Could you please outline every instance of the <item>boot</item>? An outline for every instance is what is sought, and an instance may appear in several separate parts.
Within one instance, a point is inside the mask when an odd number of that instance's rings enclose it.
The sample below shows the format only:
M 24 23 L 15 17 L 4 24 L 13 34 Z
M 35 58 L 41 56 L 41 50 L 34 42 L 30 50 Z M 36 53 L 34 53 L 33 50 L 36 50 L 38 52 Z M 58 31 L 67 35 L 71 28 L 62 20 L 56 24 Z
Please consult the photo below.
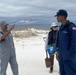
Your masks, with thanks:
M 53 67 L 49 69 L 51 70 L 48 72 L 52 73 L 53 71 Z

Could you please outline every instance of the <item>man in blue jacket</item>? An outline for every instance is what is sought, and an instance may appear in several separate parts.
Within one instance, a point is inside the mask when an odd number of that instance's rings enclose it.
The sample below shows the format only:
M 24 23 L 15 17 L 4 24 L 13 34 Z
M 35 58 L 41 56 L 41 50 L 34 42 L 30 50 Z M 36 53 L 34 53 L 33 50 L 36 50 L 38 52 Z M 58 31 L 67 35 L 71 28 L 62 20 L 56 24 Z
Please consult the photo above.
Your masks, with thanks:
M 56 18 L 57 16 L 57 21 L 61 23 L 61 26 L 59 30 L 59 45 L 58 49 L 59 47 L 58 53 L 59 51 L 59 56 L 58 54 L 59 58 L 59 62 L 60 70 L 60 75 L 76 75 L 76 27 L 73 23 L 68 20 L 67 19 L 68 14 L 66 10 L 60 9 L 55 16 Z

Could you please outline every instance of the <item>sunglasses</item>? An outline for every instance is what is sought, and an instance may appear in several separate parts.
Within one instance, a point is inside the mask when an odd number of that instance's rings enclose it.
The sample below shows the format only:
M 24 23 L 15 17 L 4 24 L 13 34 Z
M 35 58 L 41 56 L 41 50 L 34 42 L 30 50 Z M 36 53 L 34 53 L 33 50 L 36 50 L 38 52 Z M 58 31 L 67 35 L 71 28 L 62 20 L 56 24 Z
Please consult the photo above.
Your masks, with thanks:
M 54 28 L 57 28 L 59 26 L 54 26 Z

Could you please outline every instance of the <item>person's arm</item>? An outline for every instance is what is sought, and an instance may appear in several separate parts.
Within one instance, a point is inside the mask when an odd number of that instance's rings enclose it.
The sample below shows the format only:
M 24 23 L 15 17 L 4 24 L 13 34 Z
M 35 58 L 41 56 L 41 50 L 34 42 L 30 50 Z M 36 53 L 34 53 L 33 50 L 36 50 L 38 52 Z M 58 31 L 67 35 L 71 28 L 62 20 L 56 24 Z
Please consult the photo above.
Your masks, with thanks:
M 56 59 L 59 60 L 58 58 L 59 54 L 59 50 L 58 46 L 59 42 L 59 30 L 57 33 L 57 38 L 56 47 L 57 51 L 55 52 L 56 56 Z
M 48 41 L 48 35 L 46 36 L 45 45 L 45 51 L 47 51 Z
M 58 49 L 59 39 L 59 30 L 57 33 L 57 40 L 56 45 L 57 51 L 58 53 Z
M 15 49 L 15 47 L 14 42 L 12 34 L 11 33 L 12 45 Z
M 14 41 L 12 41 L 13 48 L 14 46 L 15 48 L 14 44 Z
M 14 25 L 12 25 L 8 31 L 6 33 L 2 35 L 1 39 L 3 40 L 4 39 L 9 35 L 10 31 L 14 29 Z
M 70 40 L 69 43 L 70 41 L 69 52 L 72 53 L 76 53 L 76 26 L 72 24 L 72 25 L 69 26 L 70 36 Z
M 45 46 L 46 58 L 48 58 L 47 48 L 48 46 L 48 36 L 47 34 L 45 42 Z

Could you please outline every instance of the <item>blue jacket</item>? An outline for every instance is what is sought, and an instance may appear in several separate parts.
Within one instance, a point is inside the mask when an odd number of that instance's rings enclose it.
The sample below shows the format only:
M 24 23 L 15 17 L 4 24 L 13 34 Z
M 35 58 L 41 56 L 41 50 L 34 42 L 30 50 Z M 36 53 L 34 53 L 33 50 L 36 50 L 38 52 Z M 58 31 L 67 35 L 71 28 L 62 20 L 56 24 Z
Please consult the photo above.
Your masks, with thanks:
M 69 59 L 70 59 L 75 56 L 76 52 L 76 26 L 74 24 L 70 24 L 67 28 L 67 24 L 71 23 L 69 22 L 71 21 L 68 21 L 64 24 L 66 25 L 61 25 L 59 32 L 59 50 L 60 58 L 61 56 L 64 60 Z M 69 33 L 68 31 L 69 29 Z

